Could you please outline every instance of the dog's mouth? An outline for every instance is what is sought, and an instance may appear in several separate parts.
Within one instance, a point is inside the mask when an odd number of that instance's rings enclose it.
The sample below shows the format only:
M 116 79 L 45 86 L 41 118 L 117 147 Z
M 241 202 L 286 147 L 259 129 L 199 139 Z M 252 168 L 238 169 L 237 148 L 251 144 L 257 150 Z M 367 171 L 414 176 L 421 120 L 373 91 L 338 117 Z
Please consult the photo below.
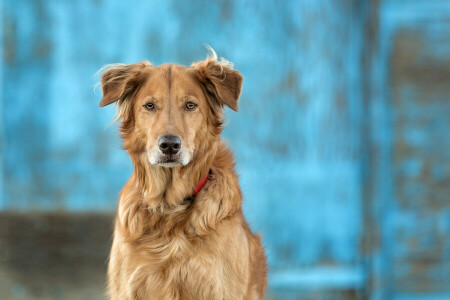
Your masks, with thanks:
M 181 165 L 181 163 L 179 155 L 161 155 L 158 160 L 156 164 L 164 167 L 173 167 L 179 165 Z
M 147 153 L 148 160 L 151 165 L 155 165 L 165 167 L 186 166 L 191 160 L 192 156 L 188 150 L 183 150 L 176 153 L 169 153 L 165 154 L 160 151 L 156 150 L 148 150 Z

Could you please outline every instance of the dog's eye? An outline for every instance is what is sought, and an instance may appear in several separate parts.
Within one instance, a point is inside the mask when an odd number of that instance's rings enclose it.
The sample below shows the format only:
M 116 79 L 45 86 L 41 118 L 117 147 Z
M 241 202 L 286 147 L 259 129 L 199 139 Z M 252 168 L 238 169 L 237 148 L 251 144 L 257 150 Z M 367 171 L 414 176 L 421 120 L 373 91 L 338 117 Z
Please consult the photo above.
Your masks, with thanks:
M 188 110 L 194 110 L 197 106 L 195 103 L 191 102 L 187 102 L 185 105 L 185 109 Z
M 144 108 L 146 108 L 148 110 L 153 110 L 155 109 L 155 105 L 154 104 L 149 102 L 150 103 L 146 103 L 144 106 Z

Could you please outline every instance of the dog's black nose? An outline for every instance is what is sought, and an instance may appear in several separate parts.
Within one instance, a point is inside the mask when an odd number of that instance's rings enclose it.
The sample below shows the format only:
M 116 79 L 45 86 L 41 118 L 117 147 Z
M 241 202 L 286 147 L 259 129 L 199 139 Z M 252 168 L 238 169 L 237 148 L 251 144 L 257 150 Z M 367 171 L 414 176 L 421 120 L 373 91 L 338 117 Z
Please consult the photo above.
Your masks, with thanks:
M 166 135 L 159 138 L 158 143 L 160 150 L 165 154 L 176 154 L 180 150 L 181 144 L 181 140 L 178 136 L 170 135 Z

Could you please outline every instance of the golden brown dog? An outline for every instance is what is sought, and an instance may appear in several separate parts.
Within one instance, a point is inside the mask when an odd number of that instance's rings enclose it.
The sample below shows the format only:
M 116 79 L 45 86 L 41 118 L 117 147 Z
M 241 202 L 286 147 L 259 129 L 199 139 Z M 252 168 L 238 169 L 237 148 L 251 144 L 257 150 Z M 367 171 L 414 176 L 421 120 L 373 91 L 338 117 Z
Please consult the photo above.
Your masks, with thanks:
M 222 112 L 224 104 L 236 111 L 243 77 L 224 59 L 219 60 L 212 50 L 212 56 L 189 67 L 172 64 L 153 66 L 147 62 L 125 65 L 110 66 L 102 75 L 102 86 L 103 98 L 99 106 L 105 106 L 117 101 L 124 147 L 130 153 L 135 171 L 121 191 L 108 270 L 108 291 L 111 299 L 117 300 L 152 299 L 221 299 L 263 299 L 267 283 L 265 255 L 259 238 L 251 232 L 243 216 L 241 205 L 242 197 L 231 153 L 220 138 L 223 123 Z

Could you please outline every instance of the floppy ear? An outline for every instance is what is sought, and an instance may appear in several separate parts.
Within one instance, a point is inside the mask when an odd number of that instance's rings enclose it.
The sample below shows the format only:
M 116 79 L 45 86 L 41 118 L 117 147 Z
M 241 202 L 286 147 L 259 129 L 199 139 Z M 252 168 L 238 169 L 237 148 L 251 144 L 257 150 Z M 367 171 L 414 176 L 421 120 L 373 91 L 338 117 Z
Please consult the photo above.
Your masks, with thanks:
M 151 66 L 150 62 L 145 61 L 127 65 L 114 65 L 106 66 L 107 70 L 102 75 L 101 82 L 103 98 L 100 103 L 101 107 L 108 105 L 119 100 L 124 100 L 133 93 L 136 89 L 144 80 L 144 76 L 142 76 L 142 71 L 147 67 Z
M 205 85 L 207 89 L 221 106 L 226 105 L 235 111 L 238 111 L 238 101 L 241 91 L 243 78 L 240 73 L 232 68 L 232 64 L 223 58 L 218 61 L 217 56 L 213 50 L 212 52 L 212 57 L 208 57 L 206 60 L 194 63 L 190 66 L 198 70 L 197 71 L 199 80 Z

